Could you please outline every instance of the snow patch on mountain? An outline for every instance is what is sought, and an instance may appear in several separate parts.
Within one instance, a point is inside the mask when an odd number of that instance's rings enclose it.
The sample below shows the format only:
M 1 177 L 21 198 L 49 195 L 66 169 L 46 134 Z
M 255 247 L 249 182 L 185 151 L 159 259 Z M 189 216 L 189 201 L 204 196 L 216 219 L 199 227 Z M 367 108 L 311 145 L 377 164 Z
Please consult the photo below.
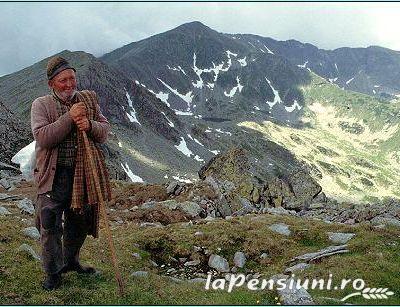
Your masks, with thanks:
M 199 141 L 195 138 L 193 137 L 189 134 L 187 134 L 188 137 L 195 142 L 203 147 L 205 146 Z
M 204 162 L 204 159 L 201 158 L 197 155 L 196 154 L 194 158 L 196 161 L 203 162 Z
M 133 173 L 130 168 L 128 164 L 125 161 L 125 165 L 121 163 L 120 163 L 123 169 L 127 175 L 131 180 L 133 182 L 144 182 L 144 180 L 140 177 L 134 174 Z
M 201 74 L 204 72 L 208 72 L 211 70 L 205 69 L 201 69 L 196 66 L 196 53 L 193 53 L 193 69 L 197 76 L 198 76 L 199 80 L 196 81 L 196 83 L 192 82 L 193 86 L 197 88 L 202 88 L 204 84 L 203 79 L 202 81 Z
M 181 139 L 181 140 L 179 145 L 174 145 L 177 149 L 185 155 L 189 157 L 194 154 L 192 152 L 189 148 L 188 148 L 185 140 L 182 136 Z
M 265 102 L 269 105 L 270 109 L 276 104 L 278 103 L 278 104 L 282 103 L 282 101 L 280 97 L 279 93 L 272 85 L 270 81 L 265 76 L 265 78 L 273 92 L 274 96 L 274 100 L 273 102 L 267 101 Z
M 216 132 L 229 135 L 230 136 L 233 134 L 231 132 L 227 132 L 222 130 L 218 128 L 219 129 L 215 129 Z
M 339 73 L 338 67 L 336 63 L 334 64 L 337 72 Z
M 353 81 L 354 79 L 354 77 L 352 78 L 347 81 L 346 80 L 346 85 L 347 85 Z
M 170 106 L 170 104 L 168 102 L 169 94 L 167 93 L 165 93 L 161 91 L 157 94 L 155 94 L 155 96 L 165 103 L 169 108 Z
M 192 82 L 192 85 L 196 88 L 201 88 L 199 89 L 203 88 L 204 83 L 203 80 L 197 80 L 195 84 L 195 82 Z
M 162 115 L 163 114 L 167 121 L 169 126 L 174 127 L 174 123 L 169 119 L 165 113 L 166 112 L 161 111 Z
M 238 61 L 242 67 L 243 67 L 247 66 L 246 57 L 246 55 L 244 58 L 240 59 L 238 59 Z
M 306 68 L 308 63 L 308 59 L 304 64 L 302 64 L 296 65 L 301 68 Z
M 292 112 L 297 108 L 299 110 L 301 110 L 302 106 L 299 105 L 297 101 L 298 100 L 294 100 L 293 105 L 288 107 L 289 106 L 285 106 L 286 111 L 291 113 Z
M 141 83 L 137 80 L 135 80 L 135 83 L 144 87 L 148 89 L 147 90 L 153 94 L 162 101 L 169 107 L 171 107 L 169 103 L 168 102 L 169 94 L 161 91 L 159 93 L 155 93 L 154 91 L 149 88 L 147 88 L 145 84 Z
M 130 109 L 131 109 L 129 113 L 127 111 L 126 114 L 131 122 L 135 122 L 141 125 L 137 118 L 135 109 L 134 109 L 132 101 L 130 96 L 127 90 L 125 89 L 127 100 L 128 98 L 128 102 Z
M 29 144 L 18 151 L 11 159 L 12 163 L 19 164 L 22 175 L 27 179 L 32 177 L 35 166 L 36 157 L 35 152 L 36 141 L 34 141 Z
M 178 181 L 186 183 L 192 183 L 192 181 L 188 179 L 182 178 L 178 176 L 172 176 L 172 178 Z
M 236 82 L 237 80 L 237 86 L 233 87 L 228 94 L 225 90 L 224 93 L 224 95 L 231 98 L 234 96 L 237 90 L 239 91 L 239 93 L 242 91 L 243 87 L 240 83 L 240 79 L 237 75 Z
M 235 57 L 237 57 L 237 54 L 230 51 L 231 50 L 226 50 L 226 52 L 228 56 L 229 59 L 231 54 L 232 55 Z
M 190 112 L 190 107 L 193 98 L 192 91 L 190 91 L 184 95 L 180 93 L 175 89 L 174 89 L 162 80 L 159 78 L 157 78 L 164 86 L 168 88 L 171 92 L 179 97 L 187 103 L 187 108 L 186 112 Z
M 227 72 L 230 68 L 232 64 L 232 61 L 231 56 L 237 57 L 237 54 L 234 53 L 229 50 L 225 50 L 228 58 L 227 62 L 227 67 L 224 68 L 225 62 L 225 61 L 217 65 L 216 66 L 214 62 L 212 62 L 213 67 L 211 68 L 201 68 L 197 67 L 196 60 L 197 62 L 197 56 L 195 52 L 193 55 L 193 66 L 192 68 L 195 73 L 198 77 L 199 79 L 195 81 L 197 82 L 192 82 L 192 85 L 197 88 L 201 88 L 204 86 L 204 82 L 201 76 L 203 72 L 204 73 L 214 73 L 214 82 L 216 82 L 221 71 L 222 72 Z M 214 88 L 214 83 L 208 83 L 207 86 L 212 89 Z
M 179 71 L 183 73 L 183 74 L 187 76 L 186 72 L 183 70 L 181 66 L 173 67 L 168 66 L 170 65 L 166 65 L 168 69 L 175 71 Z
M 268 53 L 273 54 L 275 53 L 273 52 L 264 44 L 263 46 L 265 47 Z
M 176 115 L 187 116 L 191 116 L 194 114 L 190 111 L 182 111 L 174 109 L 172 110 L 174 111 Z
M 142 86 L 142 87 L 146 88 L 146 85 L 145 85 L 141 83 L 137 80 L 135 80 L 135 83 Z

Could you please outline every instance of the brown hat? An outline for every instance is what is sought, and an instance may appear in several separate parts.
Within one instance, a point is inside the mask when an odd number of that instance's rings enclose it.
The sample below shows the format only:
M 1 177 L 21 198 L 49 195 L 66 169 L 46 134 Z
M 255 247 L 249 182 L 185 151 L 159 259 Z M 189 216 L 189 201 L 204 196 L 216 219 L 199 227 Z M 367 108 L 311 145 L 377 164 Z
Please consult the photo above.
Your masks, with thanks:
M 67 60 L 61 57 L 57 56 L 50 58 L 50 59 L 47 64 L 47 74 L 48 80 L 49 80 L 53 79 L 56 75 L 63 71 L 67 69 L 72 69 L 76 72 L 75 68 L 71 67 Z

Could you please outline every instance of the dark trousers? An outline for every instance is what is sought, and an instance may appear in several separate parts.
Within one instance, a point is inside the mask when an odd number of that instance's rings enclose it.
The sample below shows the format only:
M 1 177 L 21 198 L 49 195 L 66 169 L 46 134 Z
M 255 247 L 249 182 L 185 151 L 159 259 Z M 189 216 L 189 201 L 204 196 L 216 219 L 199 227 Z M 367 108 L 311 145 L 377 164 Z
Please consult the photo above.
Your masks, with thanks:
M 72 168 L 57 167 L 52 189 L 52 191 L 44 194 L 39 194 L 37 199 L 36 216 L 36 226 L 40 232 L 41 236 L 42 256 L 42 263 L 44 271 L 48 274 L 53 274 L 58 272 L 65 264 L 79 261 L 79 252 L 86 238 L 88 232 L 90 220 L 89 211 L 86 207 L 83 213 L 74 212 L 70 207 L 71 202 L 74 171 Z

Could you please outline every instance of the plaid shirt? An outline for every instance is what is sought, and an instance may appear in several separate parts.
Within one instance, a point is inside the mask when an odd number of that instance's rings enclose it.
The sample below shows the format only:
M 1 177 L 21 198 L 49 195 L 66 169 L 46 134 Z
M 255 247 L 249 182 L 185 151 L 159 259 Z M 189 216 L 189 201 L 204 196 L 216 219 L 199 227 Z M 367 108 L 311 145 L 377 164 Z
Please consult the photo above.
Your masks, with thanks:
M 77 128 L 75 124 L 74 124 L 71 131 L 64 140 L 60 143 L 58 147 L 58 151 L 57 166 L 68 167 L 73 168 L 75 167 L 75 163 L 77 151 Z M 68 103 L 64 102 L 58 97 L 53 90 L 53 97 L 57 104 L 57 111 L 59 116 L 61 116 L 69 111 L 73 104 L 75 104 L 77 100 L 77 95 L 74 96 L 72 100 Z

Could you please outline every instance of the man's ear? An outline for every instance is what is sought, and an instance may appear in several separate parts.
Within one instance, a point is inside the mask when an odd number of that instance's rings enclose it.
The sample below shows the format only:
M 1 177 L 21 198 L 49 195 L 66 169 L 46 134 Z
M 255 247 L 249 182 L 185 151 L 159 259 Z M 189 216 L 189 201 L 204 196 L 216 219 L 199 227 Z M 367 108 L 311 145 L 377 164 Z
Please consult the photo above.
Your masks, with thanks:
M 53 86 L 53 81 L 52 80 L 48 80 L 48 86 L 52 88 Z

